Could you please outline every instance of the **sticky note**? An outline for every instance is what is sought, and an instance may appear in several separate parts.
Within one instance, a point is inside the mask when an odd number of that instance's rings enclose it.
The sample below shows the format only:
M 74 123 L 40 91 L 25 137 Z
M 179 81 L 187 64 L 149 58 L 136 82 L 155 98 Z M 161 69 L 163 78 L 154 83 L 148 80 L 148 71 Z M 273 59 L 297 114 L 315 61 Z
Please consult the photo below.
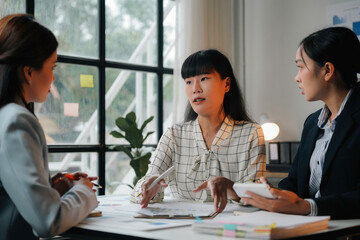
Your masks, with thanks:
M 198 216 L 196 216 L 196 222 L 203 222 L 201 218 Z
M 224 230 L 223 232 L 223 236 L 228 237 L 236 237 L 236 231 L 230 230 Z
M 235 231 L 237 227 L 235 224 L 224 224 L 224 230 L 231 230 Z
M 79 115 L 79 103 L 64 103 L 64 116 L 74 117 L 78 117 Z
M 215 229 L 215 234 L 219 236 L 223 236 L 223 230 L 221 229 Z
M 246 236 L 246 231 L 236 231 L 236 236 L 234 237 L 239 238 L 245 238 Z
M 94 80 L 93 75 L 87 74 L 80 74 L 80 86 L 83 88 L 94 88 Z

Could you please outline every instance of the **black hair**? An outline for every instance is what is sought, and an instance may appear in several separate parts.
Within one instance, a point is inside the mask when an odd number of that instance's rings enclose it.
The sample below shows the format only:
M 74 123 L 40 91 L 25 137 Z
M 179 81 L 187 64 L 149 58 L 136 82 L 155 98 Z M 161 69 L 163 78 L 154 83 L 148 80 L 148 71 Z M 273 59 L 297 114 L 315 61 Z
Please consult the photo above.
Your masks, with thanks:
M 321 68 L 327 62 L 331 62 L 339 73 L 343 83 L 346 88 L 352 88 L 357 83 L 357 73 L 360 72 L 360 43 L 355 33 L 350 29 L 343 27 L 329 27 L 313 33 L 308 36 L 301 41 L 300 46 L 311 59 Z
M 57 49 L 58 43 L 55 37 L 51 31 L 37 22 L 35 20 L 33 16 L 28 14 L 13 14 L 0 19 L 0 108 L 8 103 L 13 102 L 16 94 L 24 100 L 22 94 L 22 85 L 26 80 L 23 71 L 24 66 L 28 66 L 37 70 L 41 69 L 45 60 L 49 58 L 54 52 Z
M 209 49 L 196 52 L 189 56 L 184 62 L 182 66 L 181 73 L 183 79 L 203 74 L 207 74 L 215 71 L 220 74 L 221 79 L 226 79 L 228 76 L 230 79 L 230 90 L 225 93 L 223 104 L 224 110 L 226 116 L 230 116 L 232 119 L 241 121 L 242 120 L 251 121 L 251 120 L 246 111 L 245 107 L 245 103 L 233 72 L 232 66 L 226 56 L 217 50 L 213 49 Z M 185 115 L 185 121 L 196 120 L 197 114 L 191 107 L 189 102 L 187 108 Z

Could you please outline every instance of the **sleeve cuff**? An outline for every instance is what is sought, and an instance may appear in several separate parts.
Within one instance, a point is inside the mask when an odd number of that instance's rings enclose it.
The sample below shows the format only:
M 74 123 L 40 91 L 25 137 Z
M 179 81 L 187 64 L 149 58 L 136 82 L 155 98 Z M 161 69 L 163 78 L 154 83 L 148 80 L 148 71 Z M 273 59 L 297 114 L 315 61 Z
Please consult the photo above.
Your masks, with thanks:
M 309 202 L 311 209 L 310 215 L 309 213 L 308 216 L 317 216 L 318 214 L 318 209 L 316 203 L 313 199 L 303 199 L 308 202 Z

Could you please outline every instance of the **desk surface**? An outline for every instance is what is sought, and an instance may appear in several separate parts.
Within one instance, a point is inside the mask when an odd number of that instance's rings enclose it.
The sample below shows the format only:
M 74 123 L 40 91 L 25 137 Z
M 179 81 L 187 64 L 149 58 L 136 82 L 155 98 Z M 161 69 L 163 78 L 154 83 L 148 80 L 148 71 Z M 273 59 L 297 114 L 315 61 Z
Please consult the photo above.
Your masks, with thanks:
M 86 224 L 79 224 L 78 226 L 71 229 L 62 235 L 63 236 L 71 237 L 77 239 L 89 239 L 91 240 L 104 239 L 173 239 L 200 240 L 219 239 L 229 240 L 234 238 L 221 237 L 213 235 L 203 234 L 193 231 L 191 225 L 172 228 L 163 229 L 147 231 L 144 231 L 132 228 L 131 229 L 127 228 L 126 224 L 121 224 L 117 227 L 111 226 L 101 226 L 87 222 Z M 334 237 L 351 235 L 360 232 L 360 219 L 352 219 L 350 220 L 330 220 L 328 229 L 311 235 L 302 236 L 301 239 L 334 239 Z M 107 213 L 103 211 L 103 217 L 106 217 Z M 103 197 L 98 198 L 102 202 Z M 94 217 L 93 222 L 98 221 Z M 245 207 L 243 211 L 248 211 Z M 120 201 L 127 201 L 123 199 Z M 133 217 L 129 216 L 127 217 L 131 218 Z

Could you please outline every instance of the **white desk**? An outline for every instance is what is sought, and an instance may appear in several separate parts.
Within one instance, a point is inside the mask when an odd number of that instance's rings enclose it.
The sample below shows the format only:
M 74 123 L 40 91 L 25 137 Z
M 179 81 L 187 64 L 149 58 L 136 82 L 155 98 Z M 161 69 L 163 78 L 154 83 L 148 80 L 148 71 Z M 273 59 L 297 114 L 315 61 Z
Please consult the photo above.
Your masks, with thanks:
M 163 239 L 176 240 L 180 239 L 193 240 L 209 240 L 213 239 L 220 240 L 218 239 L 234 240 L 234 238 L 228 238 L 224 237 L 198 233 L 192 230 L 191 225 L 187 226 L 172 228 L 148 231 L 143 231 L 132 228 L 130 229 L 126 228 L 126 224 L 119 224 L 119 226 L 101 226 L 94 224 L 88 223 L 86 224 L 81 224 L 71 229 L 62 235 L 63 236 L 71 237 L 75 239 L 87 239 L 91 240 L 104 239 Z M 301 239 L 334 239 L 334 237 L 351 235 L 356 233 L 360 233 L 360 219 L 354 219 L 350 220 L 330 220 L 328 230 L 323 231 L 313 234 L 301 237 Z M 91 221 L 102 221 L 101 217 L 97 219 L 95 218 Z M 103 211 L 103 217 L 106 217 L 107 213 Z M 249 208 L 242 208 L 245 211 Z M 100 197 L 100 202 L 104 198 Z M 229 212 L 223 214 L 230 214 Z

